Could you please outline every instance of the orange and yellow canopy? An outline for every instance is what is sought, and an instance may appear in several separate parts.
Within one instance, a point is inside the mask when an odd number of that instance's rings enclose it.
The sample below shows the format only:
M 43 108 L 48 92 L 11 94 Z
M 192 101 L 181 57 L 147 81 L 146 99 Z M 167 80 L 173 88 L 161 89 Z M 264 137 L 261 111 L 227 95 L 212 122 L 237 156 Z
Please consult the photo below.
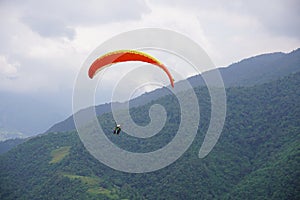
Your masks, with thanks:
M 91 79 L 100 71 L 106 67 L 110 66 L 110 65 L 122 62 L 133 61 L 137 61 L 149 63 L 161 68 L 167 75 L 170 81 L 171 86 L 174 87 L 174 80 L 171 74 L 165 65 L 164 65 L 159 61 L 153 57 L 146 53 L 135 50 L 120 50 L 116 51 L 110 52 L 100 57 L 93 62 L 89 69 L 88 74 Z

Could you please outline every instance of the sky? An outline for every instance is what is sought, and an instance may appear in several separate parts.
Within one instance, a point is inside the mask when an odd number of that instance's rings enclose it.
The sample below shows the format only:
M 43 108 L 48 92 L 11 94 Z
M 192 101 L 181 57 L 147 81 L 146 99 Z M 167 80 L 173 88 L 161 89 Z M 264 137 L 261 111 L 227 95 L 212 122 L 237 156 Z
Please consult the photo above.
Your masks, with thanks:
M 74 0 L 47 0 L 43 1 L 35 0 L 0 0 L 0 11 L 1 15 L 0 22 L 0 92 L 5 92 L 38 96 L 45 98 L 50 98 L 54 96 L 65 97 L 61 101 L 66 100 L 66 105 L 70 104 L 72 91 L 77 74 L 82 64 L 91 52 L 103 42 L 112 37 L 125 31 L 150 27 L 170 29 L 186 35 L 198 43 L 208 54 L 216 66 L 224 67 L 245 58 L 268 52 L 289 52 L 300 47 L 300 1 L 294 0 L 257 0 L 245 1 L 231 0 L 227 1 L 215 0 L 208 1 L 204 0 L 133 0 L 129 1 L 115 0 L 88 0 L 84 1 Z

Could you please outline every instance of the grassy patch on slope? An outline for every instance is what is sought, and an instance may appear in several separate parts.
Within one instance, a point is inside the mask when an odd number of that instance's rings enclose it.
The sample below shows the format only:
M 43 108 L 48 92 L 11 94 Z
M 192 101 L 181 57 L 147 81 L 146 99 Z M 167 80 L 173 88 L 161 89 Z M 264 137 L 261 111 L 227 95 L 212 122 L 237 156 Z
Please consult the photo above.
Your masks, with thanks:
M 49 163 L 52 164 L 60 162 L 63 158 L 69 154 L 69 149 L 70 151 L 71 146 L 63 146 L 65 147 L 61 147 L 52 151 L 51 153 L 52 159 Z

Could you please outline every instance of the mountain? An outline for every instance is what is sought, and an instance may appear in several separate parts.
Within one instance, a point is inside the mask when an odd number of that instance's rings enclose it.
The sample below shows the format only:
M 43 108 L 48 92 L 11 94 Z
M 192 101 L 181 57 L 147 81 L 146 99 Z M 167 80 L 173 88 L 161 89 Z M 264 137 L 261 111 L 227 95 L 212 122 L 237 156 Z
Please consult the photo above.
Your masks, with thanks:
M 45 92 L 41 91 L 34 93 L 21 93 L 5 91 L 0 91 L 0 131 L 8 133 L 19 133 L 26 137 L 39 134 L 45 132 L 46 129 L 53 125 L 53 124 L 66 118 L 67 114 L 71 113 L 71 99 L 68 97 L 72 95 L 72 91 L 63 91 L 64 94 L 62 95 L 55 92 L 47 94 Z M 15 138 L 15 135 L 11 134 L 7 134 L 5 139 Z M 54 95 L 55 99 L 52 99 Z
M 158 89 L 152 92 L 147 93 L 140 96 L 134 99 L 129 101 L 129 105 L 131 108 L 140 106 L 159 98 L 160 97 L 170 94 L 170 92 L 164 88 L 160 89 Z M 60 122 L 55 124 L 46 131 L 46 133 L 52 132 L 56 132 L 69 131 L 75 129 L 74 120 L 73 121 L 73 116 L 69 116 L 68 118 Z M 97 116 L 99 116 L 105 113 L 111 112 L 112 103 L 105 103 L 107 104 L 102 104 L 95 107 L 95 109 Z M 115 108 L 120 108 L 126 104 L 128 103 L 128 102 L 122 102 L 124 103 L 117 102 L 113 102 Z
M 22 93 L 6 92 L 0 91 L 0 128 L 6 133 L 18 132 L 26 137 L 46 132 L 61 131 L 65 131 L 74 129 L 74 125 L 72 117 L 66 118 L 71 112 L 72 96 L 72 90 L 65 91 L 54 91 L 50 94 L 43 92 L 43 90 L 26 94 Z M 300 48 L 290 53 L 273 53 L 261 55 L 246 59 L 231 65 L 225 68 L 220 68 L 220 73 L 222 74 L 226 87 L 237 86 L 246 86 L 267 82 L 289 74 L 294 72 L 299 71 L 300 61 Z M 165 87 L 145 94 L 131 101 L 130 104 L 133 107 L 139 106 L 171 93 Z M 200 76 L 195 76 L 188 79 L 194 87 L 205 85 Z M 100 114 L 110 110 L 110 104 L 105 104 L 97 107 L 97 113 Z M 8 134 L 5 139 L 13 138 L 16 136 Z M 61 124 L 62 119 L 66 120 Z M 54 122 L 58 124 L 53 126 Z M 181 84 L 178 82 L 177 86 Z
M 296 72 L 300 71 L 300 48 L 296 50 L 289 53 L 272 53 L 260 55 L 253 57 L 245 59 L 237 63 L 235 63 L 225 68 L 218 68 L 222 76 L 226 88 L 232 87 L 243 86 L 251 86 L 264 83 L 269 82 Z M 142 95 L 134 99 L 129 102 L 130 107 L 135 107 L 140 106 L 164 96 L 171 94 L 170 91 L 165 88 L 162 88 Z M 65 120 L 54 125 L 49 129 L 45 132 L 52 132 L 69 131 L 75 129 L 74 121 L 72 115 Z M 196 75 L 188 79 L 193 87 L 205 86 L 204 81 L 200 75 Z M 96 111 L 97 115 L 102 115 L 103 113 L 110 112 L 111 108 L 111 103 L 96 106 Z M 209 76 L 209 74 L 213 73 L 212 70 L 204 73 L 205 76 Z M 180 81 L 175 83 L 176 87 L 180 87 L 181 83 Z
M 251 86 L 268 82 L 275 80 L 281 77 L 286 76 L 292 73 L 298 72 L 300 69 L 300 48 L 299 48 L 289 53 L 280 53 L 282 52 L 264 54 L 245 59 L 239 62 L 232 64 L 227 67 L 223 68 L 218 68 L 221 74 L 224 82 L 225 87 Z M 204 83 L 200 76 L 195 76 L 189 79 L 193 86 L 203 85 Z M 203 73 L 209 75 L 210 71 Z
M 239 86 L 246 86 L 264 83 L 277 79 L 281 77 L 286 76 L 292 73 L 298 72 L 300 69 L 300 49 L 298 49 L 286 54 L 284 53 L 273 53 L 260 55 L 240 61 L 240 62 L 230 65 L 227 69 L 223 68 L 221 71 L 222 76 L 224 80 L 226 87 Z
M 194 89 L 199 99 L 201 118 L 198 133 L 191 147 L 185 152 L 181 158 L 169 166 L 155 172 L 140 174 L 133 174 L 116 171 L 104 165 L 91 156 L 84 147 L 75 131 L 49 133 L 32 138 L 6 153 L 0 156 L 0 198 L 4 200 L 13 199 L 175 199 L 300 199 L 300 170 L 299 166 L 300 156 L 300 73 L 295 73 L 278 80 L 258 85 L 246 87 L 233 87 L 227 89 L 227 114 L 225 126 L 218 142 L 210 154 L 203 159 L 198 159 L 198 152 L 209 124 L 210 112 L 210 102 L 208 92 L 205 87 L 198 87 Z M 180 118 L 179 106 L 174 96 L 168 95 L 144 105 L 131 109 L 133 118 L 138 124 L 146 124 L 149 120 L 147 109 L 153 104 L 158 103 L 163 104 L 168 112 L 167 123 L 168 127 L 164 127 L 160 133 L 148 139 L 135 139 L 125 134 L 116 137 L 111 134 L 111 113 L 105 113 L 99 117 L 99 121 L 103 126 L 109 138 L 122 148 L 136 152 L 148 151 L 162 147 L 171 140 L 176 132 Z
M 4 141 L 0 141 L 0 155 L 7 152 L 11 149 L 20 144 L 26 141 L 27 139 L 20 138 L 16 138 L 14 139 L 9 139 Z

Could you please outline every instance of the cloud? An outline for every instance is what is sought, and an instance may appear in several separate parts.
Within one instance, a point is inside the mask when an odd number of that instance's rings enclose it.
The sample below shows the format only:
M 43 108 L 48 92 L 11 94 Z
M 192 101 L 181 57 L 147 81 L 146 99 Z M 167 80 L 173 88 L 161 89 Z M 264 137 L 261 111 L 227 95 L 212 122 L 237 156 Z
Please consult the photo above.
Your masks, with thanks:
M 18 77 L 17 76 L 17 72 L 18 72 L 17 68 L 19 65 L 18 63 L 14 63 L 12 64 L 8 62 L 5 56 L 1 55 L 0 56 L 0 80 L 1 78 L 3 82 L 4 81 L 6 81 L 2 79 L 11 79 Z
M 71 89 L 77 72 L 84 60 L 91 51 L 104 40 L 102 36 L 111 37 L 112 31 L 114 23 L 120 24 L 129 22 L 133 20 L 139 20 L 142 16 L 150 11 L 145 2 L 140 0 L 135 0 L 124 3 L 122 0 L 102 1 L 97 1 L 93 0 L 85 1 L 44 1 L 31 0 L 27 1 L 0 1 L 0 8 L 1 16 L 0 21 L 1 30 L 0 35 L 0 55 L 8 55 L 13 60 L 20 63 L 19 72 L 19 79 L 9 85 L 12 87 L 7 87 L 8 84 L 0 83 L 1 88 L 9 88 L 15 92 L 29 92 L 41 90 L 56 90 L 62 87 Z M 118 31 L 120 31 L 120 26 L 117 27 Z
M 230 19 L 233 21 L 239 20 L 240 17 L 245 18 L 250 18 L 254 21 L 256 21 L 262 25 L 265 29 L 272 33 L 283 35 L 288 35 L 299 38 L 300 32 L 300 21 L 298 20 L 300 17 L 300 4 L 298 0 L 275 0 L 271 1 L 267 0 L 237 1 L 239 0 L 228 1 L 225 3 L 221 0 L 203 1 L 205 0 L 192 0 L 182 1 L 184 0 L 173 1 L 169 0 L 165 1 L 153 0 L 149 0 L 155 4 L 160 4 L 164 6 L 183 9 L 190 12 L 192 11 L 199 14 L 203 12 L 206 14 L 206 20 L 211 21 L 208 19 L 214 18 L 216 19 L 219 14 L 223 13 L 222 15 L 226 17 L 227 14 L 231 15 L 236 17 Z M 221 18 L 218 19 L 222 20 Z
M 173 17 L 175 22 L 173 27 L 179 28 L 176 25 L 176 20 L 182 18 L 186 21 L 182 23 L 190 25 L 185 27 L 186 32 L 193 32 L 189 36 L 197 41 L 207 52 L 217 66 L 226 66 L 241 59 L 263 53 L 278 51 L 288 52 L 294 49 L 299 48 L 300 44 L 300 20 L 300 5 L 299 1 L 293 0 L 282 1 L 278 0 L 270 1 L 264 0 L 242 1 L 235 0 L 226 2 L 219 0 L 206 1 L 200 0 L 189 0 L 185 1 L 181 0 L 175 1 L 168 0 L 164 1 L 154 0 L 149 0 L 150 5 L 154 5 L 167 13 L 171 10 L 175 13 L 177 13 L 177 17 Z M 154 8 L 151 6 L 149 7 L 155 12 Z M 199 22 L 195 22 L 195 16 Z
M 125 2 L 121 0 L 104 0 L 100 1 L 94 0 L 83 1 L 77 0 L 68 0 L 64 1 L 56 0 L 46 1 L 31 0 L 27 1 L 6 1 L 5 5 L 18 12 L 20 20 L 42 36 L 45 37 L 66 37 L 72 40 L 75 35 L 75 28 L 78 26 L 89 26 L 124 21 L 140 19 L 143 14 L 149 12 L 149 10 L 144 1 L 138 0 L 134 0 Z
M 109 38 L 122 32 L 138 28 L 151 27 L 165 28 L 177 31 L 186 35 L 201 45 L 217 66 L 226 66 L 243 58 L 267 52 L 278 51 L 290 51 L 300 46 L 299 35 L 299 7 L 297 2 L 292 0 L 282 1 L 229 1 L 225 3 L 221 1 L 200 1 L 196 0 L 182 1 L 133 0 L 125 2 L 120 0 L 108 1 L 60 1 L 56 0 L 46 1 L 29 0 L 27 1 L 0 1 L 0 8 L 1 16 L 0 21 L 0 54 L 5 56 L 5 62 L 17 68 L 17 78 L 6 83 L 0 82 L 0 89 L 5 88 L 14 92 L 26 92 L 71 90 L 78 71 L 85 59 L 96 47 Z M 170 64 L 179 70 L 181 64 L 175 65 L 170 57 Z M 163 55 L 162 61 L 169 63 L 169 56 Z M 192 75 L 189 71 L 185 76 Z M 13 63 L 19 63 L 16 67 Z
M 61 85 L 70 88 L 75 75 L 75 70 L 80 67 L 79 61 L 81 57 L 79 56 L 69 40 L 59 38 L 53 39 L 45 38 L 33 31 L 19 20 L 18 19 L 18 12 L 6 8 L 0 7 L 1 10 L 5 17 L 0 19 L 0 25 L 2 28 L 0 35 L 1 44 L 0 49 L 0 54 L 5 56 L 2 61 L 17 67 L 17 78 L 12 79 L 0 82 L 0 90 L 4 90 L 14 92 L 32 92 L 40 90 L 48 90 L 53 91 L 58 89 Z M 17 65 L 14 63 L 20 63 Z M 54 77 L 57 78 L 55 81 Z
M 299 38 L 300 32 L 300 21 L 298 20 L 300 17 L 300 2 L 296 0 L 284 0 L 286 1 L 279 0 L 271 1 L 265 0 L 260 1 L 249 1 L 246 3 L 239 6 L 235 11 L 244 15 L 248 15 L 260 22 L 263 27 L 270 33 L 276 34 L 280 36 L 290 36 L 295 38 Z
M 23 17 L 22 21 L 30 26 L 30 28 L 38 33 L 42 36 L 47 37 L 65 37 L 71 40 L 74 39 L 75 34 L 75 30 L 62 21 L 58 19 L 52 18 L 50 18 L 46 16 L 41 16 L 38 18 L 34 18 L 36 17 L 28 15 Z

